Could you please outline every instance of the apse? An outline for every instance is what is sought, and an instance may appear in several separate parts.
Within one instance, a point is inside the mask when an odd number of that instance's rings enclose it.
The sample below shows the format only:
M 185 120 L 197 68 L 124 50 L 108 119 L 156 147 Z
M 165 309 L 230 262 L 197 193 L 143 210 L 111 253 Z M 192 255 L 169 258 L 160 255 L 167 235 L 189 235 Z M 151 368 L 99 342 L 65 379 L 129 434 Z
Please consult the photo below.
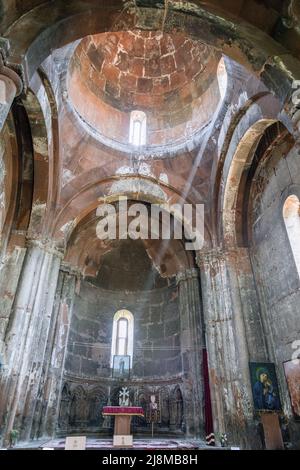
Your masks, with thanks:
M 59 426 L 59 433 L 82 430 L 86 433 L 100 432 L 104 435 L 111 432 L 111 420 L 100 417 L 100 422 L 95 426 L 95 418 L 90 409 L 94 407 L 95 389 L 104 403 L 118 404 L 118 392 L 122 386 L 128 386 L 130 391 L 130 401 L 137 406 L 143 406 L 146 417 L 148 397 L 154 393 L 163 404 L 163 413 L 158 428 L 159 433 L 171 433 L 175 436 L 185 436 L 186 432 L 193 433 L 195 428 L 194 418 L 190 409 L 190 398 L 184 390 L 186 378 L 195 367 L 193 353 L 185 351 L 184 338 L 186 327 L 183 323 L 189 308 L 193 308 L 183 293 L 179 284 L 180 269 L 193 269 L 193 257 L 184 251 L 180 240 L 173 240 L 165 243 L 161 240 L 111 240 L 105 249 L 87 238 L 97 221 L 85 222 L 70 241 L 70 257 L 74 251 L 73 244 L 79 251 L 82 238 L 85 242 L 82 248 L 86 255 L 86 270 L 75 295 L 64 370 L 63 391 L 68 389 L 68 395 L 64 394 L 62 399 Z M 130 355 L 130 374 L 124 381 L 114 375 L 114 355 L 119 352 Z M 148 435 L 150 430 L 146 420 L 136 417 L 133 424 L 137 432 Z M 191 376 L 195 403 L 198 401 L 196 380 L 200 384 L 202 379 Z M 123 321 L 125 325 L 121 331 L 116 321 Z M 200 306 L 200 294 L 196 303 Z M 201 336 L 200 328 L 197 334 Z

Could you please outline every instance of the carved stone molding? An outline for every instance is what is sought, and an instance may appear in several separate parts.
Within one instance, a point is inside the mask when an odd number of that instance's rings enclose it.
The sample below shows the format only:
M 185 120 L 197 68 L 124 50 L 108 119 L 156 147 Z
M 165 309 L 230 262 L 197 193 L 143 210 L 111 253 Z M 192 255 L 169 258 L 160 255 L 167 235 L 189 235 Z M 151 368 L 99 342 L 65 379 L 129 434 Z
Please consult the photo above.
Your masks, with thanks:
M 183 271 L 176 274 L 176 284 L 178 284 L 182 281 L 185 281 L 191 279 L 199 279 L 199 273 L 197 269 L 193 268 Z
M 26 240 L 26 245 L 28 248 L 33 247 L 37 247 L 46 252 L 50 254 L 52 254 L 58 257 L 59 258 L 63 259 L 64 255 L 63 251 L 62 251 L 53 241 L 49 240 L 29 239 Z
M 82 273 L 81 270 L 75 267 L 74 267 L 69 263 L 65 261 L 62 261 L 61 265 L 60 270 L 66 273 L 74 276 L 78 278 L 78 279 L 82 277 Z
M 14 84 L 16 88 L 16 93 L 15 97 L 18 97 L 22 92 L 24 88 L 22 79 L 21 78 L 13 69 L 6 66 L 4 62 L 2 53 L 0 53 L 0 77 L 2 76 L 1 75 L 10 79 Z

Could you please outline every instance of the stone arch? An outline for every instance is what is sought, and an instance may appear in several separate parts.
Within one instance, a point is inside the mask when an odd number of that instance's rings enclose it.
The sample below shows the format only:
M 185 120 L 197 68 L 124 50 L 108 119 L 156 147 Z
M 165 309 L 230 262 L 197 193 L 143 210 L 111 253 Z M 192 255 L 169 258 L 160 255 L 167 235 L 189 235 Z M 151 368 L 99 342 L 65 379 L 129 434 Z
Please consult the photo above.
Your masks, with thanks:
M 243 163 L 248 157 L 249 152 L 252 155 L 261 137 L 266 130 L 276 122 L 280 123 L 292 132 L 291 122 L 285 114 L 281 112 L 279 100 L 271 95 L 265 89 L 250 97 L 239 109 L 233 117 L 229 108 L 224 121 L 225 128 L 222 137 L 220 135 L 218 159 L 215 164 L 215 168 L 212 173 L 213 195 L 213 204 L 212 223 L 216 241 L 218 244 L 222 244 L 227 235 L 224 225 L 224 217 L 226 221 L 230 218 L 228 213 L 224 209 L 234 214 L 234 210 L 232 207 L 232 201 L 228 201 L 228 208 L 227 205 L 227 198 L 235 193 L 235 187 L 240 178 L 235 176 L 232 166 L 238 166 L 239 162 L 241 167 L 243 167 Z M 234 242 L 226 239 L 224 245 L 229 246 Z M 227 60 L 226 65 L 231 67 Z
M 118 178 L 110 178 L 107 180 L 92 184 L 81 191 L 71 200 L 65 205 L 56 218 L 55 225 L 54 237 L 61 246 L 65 248 L 71 236 L 84 218 L 95 211 L 102 204 L 113 203 L 119 200 L 119 197 L 126 197 L 130 200 L 137 201 L 143 203 L 166 204 L 170 206 L 174 204 L 194 204 L 188 199 L 183 197 L 175 188 L 159 183 L 152 178 L 148 178 L 139 176 L 129 176 Z M 209 244 L 211 239 L 210 228 L 204 219 L 204 242 Z M 119 183 L 113 187 L 114 182 Z
M 223 235 L 225 244 L 235 246 L 237 243 L 238 222 L 237 220 L 239 207 L 238 203 L 239 187 L 241 183 L 242 176 L 244 171 L 251 166 L 254 153 L 253 149 L 258 143 L 264 131 L 276 121 L 266 119 L 257 122 L 247 130 L 238 145 L 229 169 L 224 193 L 223 218 Z
M 139 387 L 136 391 L 136 398 L 137 402 L 136 405 L 142 407 L 144 411 L 144 415 L 145 417 L 147 412 L 148 398 L 148 393 L 146 388 L 142 386 L 143 387 Z M 147 423 L 145 419 L 141 417 L 137 416 L 134 421 L 137 427 L 141 427 L 143 428 L 147 427 Z
M 25 235 L 29 225 L 30 221 L 32 207 L 33 189 L 33 150 L 30 126 L 28 115 L 21 101 L 17 100 L 13 105 L 12 110 L 14 131 L 16 136 L 16 145 L 15 150 L 17 157 L 17 168 L 15 198 L 15 205 L 13 218 L 12 229 L 17 231 L 22 234 L 22 238 L 25 239 Z
M 14 188 L 18 173 L 19 162 L 17 148 L 17 143 L 15 127 L 14 126 L 12 113 L 10 113 L 6 123 L 1 131 L 0 156 L 0 237 L 1 255 L 5 253 L 8 241 L 10 236 L 16 208 L 17 200 L 17 192 Z
M 289 99 L 290 90 L 284 90 L 277 84 L 286 78 L 291 84 L 292 73 L 287 51 L 274 40 L 264 32 L 239 18 L 236 22 L 222 10 L 218 10 L 216 6 L 205 9 L 197 2 L 191 4 L 174 5 L 170 2 L 166 3 L 164 9 L 158 2 L 155 8 L 148 4 L 146 8 L 138 8 L 130 3 L 126 4 L 120 0 L 109 3 L 97 0 L 75 4 L 61 4 L 58 0 L 47 4 L 43 4 L 33 9 L 13 23 L 5 35 L 11 42 L 11 52 L 9 61 L 13 63 L 24 63 L 26 75 L 30 78 L 39 65 L 49 54 L 52 48 L 57 48 L 90 34 L 131 28 L 148 29 L 162 27 L 165 31 L 172 30 L 180 30 L 197 39 L 204 40 L 238 62 L 243 64 L 262 78 L 269 88 L 280 96 L 282 103 Z M 31 27 L 28 36 L 24 37 L 23 31 L 29 23 Z M 293 66 L 296 71 L 297 66 L 293 58 Z M 231 41 L 234 30 L 235 41 Z M 220 16 L 223 20 L 220 28 Z M 275 76 L 274 70 L 278 71 Z
M 80 270 L 85 276 L 95 276 L 100 265 L 102 257 L 113 249 L 115 245 L 115 240 L 107 240 L 103 241 L 97 237 L 97 226 L 99 219 L 95 213 L 92 213 L 83 220 L 74 230 L 70 238 L 65 255 L 65 262 L 71 266 Z M 151 239 L 143 239 L 141 240 L 149 256 L 162 274 L 181 271 L 194 266 L 193 252 L 186 249 L 184 240 L 177 240 L 171 237 L 171 240 Z M 144 226 L 150 226 L 151 221 L 147 212 L 147 220 L 145 220 Z M 117 218 L 117 226 L 116 235 L 118 235 L 119 212 L 116 212 Z M 147 210 L 150 208 L 144 203 Z M 160 234 L 156 232 L 157 236 L 158 239 Z
M 59 416 L 58 423 L 59 428 L 63 429 L 67 429 L 69 422 L 69 418 L 71 399 L 71 394 L 69 385 L 66 381 L 63 386 L 61 395 L 60 404 Z
M 279 100 L 268 92 L 263 85 L 258 91 L 250 96 L 245 96 L 237 110 L 232 117 L 232 110 L 228 108 L 224 122 L 224 130 L 222 135 L 220 136 L 217 166 L 215 179 L 217 207 L 219 214 L 222 209 L 222 202 L 224 198 L 224 193 L 230 167 L 236 153 L 239 145 L 245 134 L 253 129 L 252 134 L 256 133 L 259 137 L 259 131 L 258 126 L 261 126 L 262 132 L 270 124 L 276 121 L 280 121 L 284 125 L 291 131 L 290 122 L 287 116 L 281 112 L 281 106 Z M 226 65 L 229 69 L 229 74 L 230 80 L 234 70 L 234 66 L 226 59 Z M 242 74 L 243 72 L 241 67 L 237 65 L 237 70 Z M 231 93 L 229 93 L 228 100 L 232 99 Z M 265 125 L 262 124 L 266 121 Z
M 173 389 L 170 394 L 170 424 L 173 429 L 180 429 L 182 430 L 184 426 L 184 404 L 183 395 L 181 389 L 179 385 L 176 385 Z
M 73 390 L 72 395 L 70 407 L 70 425 L 74 425 L 83 421 L 86 421 L 87 417 L 87 396 L 86 392 L 83 387 L 80 385 Z
M 275 145 L 278 140 L 288 136 L 288 131 L 281 123 L 274 119 L 269 118 L 265 118 L 257 121 L 249 128 L 245 132 L 238 144 L 231 160 L 228 164 L 225 180 L 224 189 L 221 202 L 222 206 L 222 222 L 221 227 L 222 233 L 219 233 L 219 237 L 223 242 L 226 247 L 243 246 L 248 244 L 248 234 L 247 223 L 244 212 L 246 200 L 249 196 L 251 180 L 254 174 L 254 167 L 256 168 L 259 160 L 267 150 L 269 146 Z
M 34 237 L 43 233 L 46 216 L 46 211 L 54 197 L 49 185 L 53 187 L 56 176 L 53 167 L 53 162 L 58 156 L 55 146 L 57 141 L 57 132 L 52 125 L 51 130 L 51 138 L 47 134 L 45 115 L 46 110 L 42 108 L 41 103 L 37 95 L 37 89 L 45 91 L 40 74 L 36 73 L 31 88 L 27 90 L 27 94 L 15 102 L 7 123 L 12 135 L 15 135 L 12 150 L 12 175 L 15 185 L 10 212 L 10 222 L 5 223 L 7 233 L 11 224 L 13 229 L 24 233 L 23 238 L 28 229 L 29 236 Z M 51 116 L 57 120 L 55 101 L 52 94 L 51 103 Z M 16 241 L 13 236 L 9 243 L 13 246 Z M 53 142 L 49 156 L 49 139 Z M 50 91 L 50 85 L 44 75 L 43 80 L 47 81 L 47 85 Z
M 164 427 L 169 428 L 170 424 L 170 395 L 168 387 L 164 386 L 164 387 L 160 388 L 159 392 L 160 400 L 161 420 L 161 427 Z
M 49 79 L 43 70 L 39 68 L 30 83 L 31 87 L 26 97 L 26 106 L 28 101 L 29 107 L 28 111 L 32 135 L 34 154 L 34 166 L 35 182 L 33 202 L 33 207 L 38 206 L 38 219 L 40 219 L 40 227 L 33 226 L 32 229 L 38 231 L 50 229 L 51 225 L 50 221 L 54 218 L 53 207 L 59 196 L 59 186 L 57 183 L 59 180 L 59 136 L 58 113 L 56 98 Z M 49 125 L 47 126 L 46 115 L 50 115 Z M 32 225 L 37 221 L 33 220 Z M 40 205 L 43 209 L 39 209 Z
M 101 427 L 102 423 L 103 423 L 104 419 L 102 415 L 102 409 L 107 403 L 107 394 L 102 387 L 94 387 L 88 394 L 88 411 L 87 418 L 89 426 L 94 426 Z
M 48 162 L 49 164 L 48 145 L 48 137 L 45 122 L 45 117 L 39 101 L 37 97 L 33 91 L 29 90 L 28 91 L 23 101 L 24 106 L 27 112 L 31 133 L 33 148 L 34 185 L 33 191 L 32 212 L 29 227 L 30 232 L 40 232 L 42 228 L 42 222 L 45 214 L 48 190 L 49 173 Z M 39 181 L 44 181 L 42 186 Z

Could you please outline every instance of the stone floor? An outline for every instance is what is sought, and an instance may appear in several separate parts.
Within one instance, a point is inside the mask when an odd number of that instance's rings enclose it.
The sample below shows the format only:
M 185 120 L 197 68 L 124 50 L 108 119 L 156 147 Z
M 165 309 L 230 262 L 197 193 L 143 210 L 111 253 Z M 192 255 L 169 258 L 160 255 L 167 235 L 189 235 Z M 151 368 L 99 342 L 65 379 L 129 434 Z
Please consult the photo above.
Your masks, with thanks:
M 133 448 L 138 450 L 159 449 L 200 449 L 212 450 L 213 448 L 205 445 L 203 441 L 192 439 L 162 439 L 164 438 L 156 439 L 135 438 L 133 442 Z M 45 448 L 64 449 L 65 445 L 65 438 L 57 438 L 59 439 L 47 440 L 36 440 L 25 443 L 19 443 L 14 447 L 17 449 L 40 449 Z M 113 441 L 109 438 L 104 439 L 102 438 L 87 438 L 87 443 L 86 448 L 93 450 L 104 450 L 113 448 Z

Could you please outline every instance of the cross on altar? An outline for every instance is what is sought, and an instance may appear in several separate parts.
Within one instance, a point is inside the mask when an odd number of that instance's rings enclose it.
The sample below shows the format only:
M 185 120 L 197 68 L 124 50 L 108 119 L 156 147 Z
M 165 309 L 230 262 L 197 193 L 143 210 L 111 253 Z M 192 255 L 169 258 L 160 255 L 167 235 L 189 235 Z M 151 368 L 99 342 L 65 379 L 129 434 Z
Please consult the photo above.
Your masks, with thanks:
M 129 391 L 127 387 L 123 387 L 119 393 L 119 405 L 122 406 L 129 406 Z

